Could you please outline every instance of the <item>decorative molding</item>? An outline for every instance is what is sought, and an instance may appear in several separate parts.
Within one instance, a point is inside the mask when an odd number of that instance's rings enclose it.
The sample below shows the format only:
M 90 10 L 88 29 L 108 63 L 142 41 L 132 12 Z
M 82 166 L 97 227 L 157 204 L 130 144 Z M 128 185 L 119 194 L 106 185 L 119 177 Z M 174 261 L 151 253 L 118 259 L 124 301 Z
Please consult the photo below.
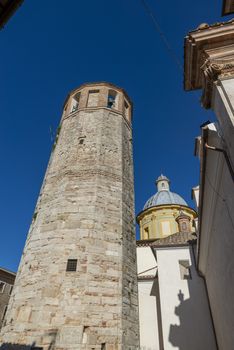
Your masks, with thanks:
M 203 107 L 207 109 L 211 107 L 211 102 L 213 90 L 214 83 L 220 78 L 234 77 L 234 59 L 229 60 L 217 59 L 212 59 L 208 58 L 201 67 L 202 73 L 202 77 L 203 92 L 201 100 L 202 102 Z
M 142 276 L 137 276 L 137 280 L 140 281 L 153 280 L 158 277 L 154 275 L 144 275 Z
M 220 23 L 216 23 L 212 25 L 202 23 L 196 30 L 189 32 L 184 41 L 184 87 L 186 91 L 199 89 L 206 88 L 202 101 L 204 100 L 204 107 L 209 109 L 210 99 L 212 92 L 212 82 L 216 81 L 220 75 L 228 76 L 233 75 L 234 51 L 234 21 L 233 19 L 229 21 Z

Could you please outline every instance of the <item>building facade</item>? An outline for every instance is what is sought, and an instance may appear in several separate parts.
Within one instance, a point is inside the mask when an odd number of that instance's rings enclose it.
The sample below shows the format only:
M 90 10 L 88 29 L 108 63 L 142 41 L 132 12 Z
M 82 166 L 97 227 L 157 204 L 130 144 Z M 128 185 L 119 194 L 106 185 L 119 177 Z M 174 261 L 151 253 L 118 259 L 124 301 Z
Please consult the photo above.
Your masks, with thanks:
M 234 49 L 234 20 L 213 25 L 203 24 L 198 29 L 189 33 L 185 39 L 185 90 L 202 89 L 202 103 L 204 108 L 212 108 L 217 118 L 217 123 L 207 123 L 201 127 L 201 135 L 196 141 L 196 153 L 200 160 L 200 180 L 198 222 L 198 241 L 197 262 L 198 270 L 204 277 L 206 283 L 214 326 L 219 349 L 232 350 L 234 342 L 233 330 L 234 326 L 234 306 L 233 302 L 234 286 L 234 258 L 233 254 L 234 248 L 234 224 L 233 220 L 234 202 L 233 188 L 234 182 Z
M 203 279 L 197 272 L 195 259 L 196 243 L 196 235 L 193 223 L 197 216 L 195 211 L 187 206 L 186 202 L 177 194 L 170 192 L 169 181 L 164 175 L 157 178 L 158 192 L 146 202 L 144 209 L 140 214 L 140 229 L 144 231 L 145 224 L 144 217 L 149 215 L 150 205 L 156 214 L 159 209 L 161 222 L 169 222 L 171 227 L 176 227 L 177 232 L 169 231 L 163 232 L 160 225 L 156 226 L 155 236 L 147 239 L 143 236 L 137 243 L 138 284 L 139 304 L 140 336 L 141 350 L 168 350 L 173 349 L 188 350 L 213 350 L 217 349 L 216 343 L 205 285 Z
M 15 273 L 10 271 L 3 268 L 0 268 L 0 329 L 1 329 L 6 313 L 9 301 L 10 295 L 11 295 L 15 279 Z
M 71 92 L 65 102 L 62 117 L 47 170 L 37 204 L 20 264 L 1 335 L 3 349 L 14 349 L 17 345 L 28 346 L 32 349 L 75 350 L 79 349 L 100 350 L 134 350 L 139 347 L 137 283 L 136 270 L 136 255 L 134 221 L 134 202 L 132 144 L 132 103 L 124 90 L 108 83 L 91 83 L 86 84 Z

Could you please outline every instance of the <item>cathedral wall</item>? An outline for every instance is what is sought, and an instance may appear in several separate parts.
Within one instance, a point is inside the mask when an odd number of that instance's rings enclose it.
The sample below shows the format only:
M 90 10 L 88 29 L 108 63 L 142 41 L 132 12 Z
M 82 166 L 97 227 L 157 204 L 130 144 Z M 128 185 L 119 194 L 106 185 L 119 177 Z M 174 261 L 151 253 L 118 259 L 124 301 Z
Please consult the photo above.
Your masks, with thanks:
M 157 267 L 157 263 L 154 255 L 150 246 L 141 246 L 137 246 L 137 260 L 138 282 L 139 313 L 140 331 L 140 350 L 159 350 L 158 327 L 157 316 L 157 312 L 156 295 L 153 287 L 155 279 Z

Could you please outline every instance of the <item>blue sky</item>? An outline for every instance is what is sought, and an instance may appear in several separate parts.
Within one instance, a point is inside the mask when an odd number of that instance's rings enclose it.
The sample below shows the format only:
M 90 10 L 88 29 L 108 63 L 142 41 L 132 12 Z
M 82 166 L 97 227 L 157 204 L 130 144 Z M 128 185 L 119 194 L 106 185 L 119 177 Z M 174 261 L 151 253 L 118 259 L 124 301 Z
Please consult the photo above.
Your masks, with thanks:
M 185 198 L 192 207 L 191 188 L 199 183 L 198 161 L 193 155 L 194 139 L 200 132 L 199 126 L 208 119 L 213 120 L 212 113 L 200 108 L 200 92 L 183 92 L 183 75 L 171 57 L 139 0 L 122 0 L 110 1 L 104 0 L 68 1 L 56 0 L 44 1 L 25 1 L 22 6 L 1 32 L 1 82 L 0 86 L 1 120 L 0 136 L 1 176 L 0 186 L 1 240 L 0 266 L 16 271 L 18 265 L 52 146 L 50 129 L 55 130 L 60 120 L 63 102 L 68 92 L 83 83 L 93 81 L 108 81 L 125 88 L 134 103 L 134 153 L 136 213 L 141 210 L 145 202 L 155 191 L 154 179 L 162 172 L 171 179 L 171 188 Z M 221 17 L 221 0 L 165 1 L 147 0 L 151 7 L 160 25 L 178 58 L 183 64 L 183 39 L 188 31 L 196 28 L 202 22 L 212 23 L 229 19 Z

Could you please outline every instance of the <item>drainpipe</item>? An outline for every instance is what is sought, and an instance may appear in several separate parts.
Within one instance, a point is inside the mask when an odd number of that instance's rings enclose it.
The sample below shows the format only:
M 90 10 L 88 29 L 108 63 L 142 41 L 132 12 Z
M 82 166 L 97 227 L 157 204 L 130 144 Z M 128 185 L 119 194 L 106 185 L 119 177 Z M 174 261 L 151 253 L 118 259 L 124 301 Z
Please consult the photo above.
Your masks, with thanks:
M 206 141 L 205 146 L 205 148 L 209 150 L 223 153 L 226 162 L 231 176 L 234 183 L 234 170 L 233 170 L 231 162 L 227 153 L 226 150 L 216 147 L 208 145 Z

